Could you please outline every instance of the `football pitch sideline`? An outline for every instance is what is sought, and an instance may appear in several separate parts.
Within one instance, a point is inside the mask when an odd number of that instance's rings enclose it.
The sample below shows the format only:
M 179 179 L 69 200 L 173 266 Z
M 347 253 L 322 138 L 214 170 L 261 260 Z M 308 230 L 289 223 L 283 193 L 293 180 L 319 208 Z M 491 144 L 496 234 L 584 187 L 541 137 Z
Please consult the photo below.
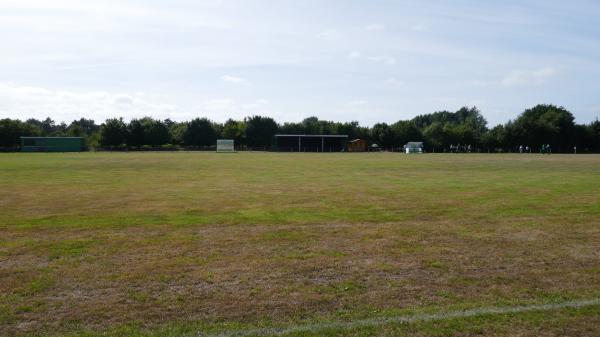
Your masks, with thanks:
M 329 336 L 600 335 L 600 155 L 459 154 L 335 153 L 102 153 L 0 154 L 0 336 L 226 336 Z

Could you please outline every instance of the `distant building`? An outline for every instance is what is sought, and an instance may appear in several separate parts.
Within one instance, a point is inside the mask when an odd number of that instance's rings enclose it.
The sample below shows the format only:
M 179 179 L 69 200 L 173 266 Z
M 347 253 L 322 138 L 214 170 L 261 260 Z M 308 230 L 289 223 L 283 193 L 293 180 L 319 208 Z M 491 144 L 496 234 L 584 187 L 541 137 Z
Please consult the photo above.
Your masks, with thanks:
M 287 134 L 278 134 L 273 137 L 273 151 L 300 152 L 342 152 L 346 150 L 346 144 L 348 139 L 348 135 L 309 135 Z
M 368 145 L 366 140 L 362 139 L 355 139 L 347 142 L 347 148 L 348 152 L 366 152 L 368 148 Z
M 411 153 L 423 153 L 423 142 L 409 142 L 404 146 L 406 154 Z
M 21 152 L 79 152 L 84 150 L 84 139 L 81 137 L 21 137 Z

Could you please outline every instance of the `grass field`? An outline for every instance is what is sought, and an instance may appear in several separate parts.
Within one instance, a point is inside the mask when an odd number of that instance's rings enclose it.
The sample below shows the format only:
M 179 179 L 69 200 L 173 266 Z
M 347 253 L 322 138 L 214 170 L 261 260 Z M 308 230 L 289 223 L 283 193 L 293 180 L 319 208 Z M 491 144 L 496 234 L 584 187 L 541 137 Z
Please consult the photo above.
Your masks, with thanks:
M 476 308 L 524 306 L 600 298 L 600 155 L 408 155 L 389 153 L 366 154 L 194 153 L 79 153 L 71 154 L 0 154 L 0 336 L 75 336 L 188 336 L 249 333 L 263 336 L 283 327 L 281 334 L 342 336 L 555 335 L 600 336 L 600 306 L 502 313 L 399 322 L 393 317 L 444 313 Z M 375 320 L 377 324 L 342 325 L 337 323 Z M 323 329 L 292 329 L 298 326 L 319 327 Z

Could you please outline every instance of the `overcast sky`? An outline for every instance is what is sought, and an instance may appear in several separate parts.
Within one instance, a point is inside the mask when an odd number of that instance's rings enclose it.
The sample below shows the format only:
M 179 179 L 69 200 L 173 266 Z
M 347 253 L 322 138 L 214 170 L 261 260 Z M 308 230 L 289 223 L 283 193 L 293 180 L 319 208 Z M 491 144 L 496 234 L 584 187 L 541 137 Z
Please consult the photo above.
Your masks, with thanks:
M 50 116 L 59 121 L 69 121 L 81 117 L 103 121 L 109 117 L 121 116 L 127 119 L 148 115 L 156 118 L 182 120 L 205 116 L 217 121 L 257 114 L 272 116 L 279 121 L 296 121 L 315 115 L 323 119 L 345 121 L 357 120 L 366 126 L 379 121 L 391 122 L 445 109 L 453 111 L 464 105 L 479 107 L 490 124 L 505 122 L 536 103 L 551 103 L 564 106 L 575 114 L 577 122 L 588 122 L 600 116 L 600 1 L 515 1 L 447 0 L 441 1 L 241 0 L 237 1 L 135 0 L 0 0 L 0 117 L 21 118 Z

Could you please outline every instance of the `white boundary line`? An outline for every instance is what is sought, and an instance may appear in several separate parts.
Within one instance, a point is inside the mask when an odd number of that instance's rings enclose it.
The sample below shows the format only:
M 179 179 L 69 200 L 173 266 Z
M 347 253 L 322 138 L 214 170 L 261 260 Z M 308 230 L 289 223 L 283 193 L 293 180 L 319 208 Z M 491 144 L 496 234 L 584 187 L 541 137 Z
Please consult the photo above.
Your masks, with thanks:
M 571 308 L 578 308 L 597 305 L 600 305 L 600 298 L 595 299 L 571 301 L 559 303 L 530 305 L 510 307 L 488 307 L 442 313 L 406 315 L 401 316 L 364 319 L 346 322 L 340 322 L 320 323 L 301 325 L 284 328 L 274 328 L 254 329 L 243 331 L 226 331 L 221 333 L 211 334 L 205 334 L 199 331 L 196 336 L 207 337 L 240 337 L 255 336 L 259 337 L 270 336 L 279 336 L 294 333 L 305 332 L 316 333 L 328 329 L 351 329 L 365 327 L 380 326 L 390 324 L 396 324 L 437 321 L 442 320 L 474 317 L 484 315 L 491 315 L 520 313 L 534 311 L 547 311 Z

